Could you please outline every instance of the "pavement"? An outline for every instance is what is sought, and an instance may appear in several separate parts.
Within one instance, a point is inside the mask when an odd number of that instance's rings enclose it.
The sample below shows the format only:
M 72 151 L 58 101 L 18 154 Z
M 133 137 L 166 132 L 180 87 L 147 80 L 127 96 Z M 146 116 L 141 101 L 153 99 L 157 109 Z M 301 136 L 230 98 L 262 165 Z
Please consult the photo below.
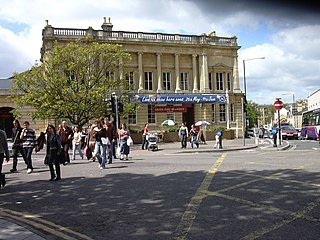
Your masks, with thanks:
M 173 154 L 176 153 L 184 153 L 191 152 L 189 153 L 198 152 L 198 153 L 205 152 L 220 152 L 235 151 L 248 150 L 258 148 L 261 150 L 270 151 L 279 151 L 288 149 L 290 146 L 289 142 L 285 141 L 280 145 L 276 147 L 273 146 L 273 139 L 265 139 L 261 140 L 252 138 L 248 138 L 244 139 L 240 138 L 239 139 L 227 140 L 223 140 L 222 149 L 213 149 L 214 141 L 209 141 L 204 144 L 200 144 L 198 148 L 191 148 L 190 143 L 188 143 L 187 149 L 181 149 L 181 145 L 180 142 L 166 143 L 158 143 L 159 149 L 166 150 L 160 152 Z M 19 224 L 15 223 L 10 217 L 6 216 L 0 212 L 0 240 L 42 240 L 47 239 L 38 234 L 39 233 L 37 230 L 28 228 Z M 133 150 L 141 150 L 141 144 L 135 144 L 130 148 Z

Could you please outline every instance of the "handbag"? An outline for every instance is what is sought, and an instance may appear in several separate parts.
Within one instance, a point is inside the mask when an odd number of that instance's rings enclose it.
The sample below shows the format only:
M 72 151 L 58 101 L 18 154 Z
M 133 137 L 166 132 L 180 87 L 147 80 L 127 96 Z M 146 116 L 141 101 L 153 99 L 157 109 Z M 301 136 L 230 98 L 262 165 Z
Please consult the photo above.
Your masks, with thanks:
M 127 140 L 127 145 L 130 146 L 133 144 L 133 141 L 130 135 Z
M 121 149 L 119 145 L 116 150 L 116 157 L 119 158 L 120 158 L 121 153 Z

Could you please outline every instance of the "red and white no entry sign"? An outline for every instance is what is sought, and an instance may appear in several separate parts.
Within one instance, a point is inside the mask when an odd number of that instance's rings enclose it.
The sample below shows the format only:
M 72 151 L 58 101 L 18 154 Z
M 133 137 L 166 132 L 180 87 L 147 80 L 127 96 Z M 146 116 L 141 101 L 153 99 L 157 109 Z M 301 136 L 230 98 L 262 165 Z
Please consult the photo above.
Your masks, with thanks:
M 283 102 L 281 100 L 277 100 L 274 102 L 274 106 L 276 110 L 281 110 L 283 106 Z

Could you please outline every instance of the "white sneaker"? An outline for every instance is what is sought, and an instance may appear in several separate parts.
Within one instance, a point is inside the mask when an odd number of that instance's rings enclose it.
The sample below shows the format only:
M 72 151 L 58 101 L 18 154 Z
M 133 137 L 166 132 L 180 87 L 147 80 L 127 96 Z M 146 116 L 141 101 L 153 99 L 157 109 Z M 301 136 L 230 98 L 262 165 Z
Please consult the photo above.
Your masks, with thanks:
M 103 170 L 105 168 L 101 166 L 100 169 L 101 170 Z
M 27 170 L 27 174 L 29 174 L 33 172 L 33 170 L 29 168 Z

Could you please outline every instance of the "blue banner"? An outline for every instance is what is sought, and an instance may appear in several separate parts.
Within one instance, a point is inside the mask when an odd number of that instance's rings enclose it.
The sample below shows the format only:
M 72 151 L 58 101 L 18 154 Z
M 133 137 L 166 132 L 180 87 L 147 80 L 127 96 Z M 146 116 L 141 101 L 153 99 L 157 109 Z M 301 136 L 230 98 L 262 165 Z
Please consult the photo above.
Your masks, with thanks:
M 192 104 L 209 103 L 222 104 L 227 102 L 226 94 L 152 94 L 146 95 L 135 95 L 135 97 L 134 97 L 136 101 L 140 101 L 141 104 Z

